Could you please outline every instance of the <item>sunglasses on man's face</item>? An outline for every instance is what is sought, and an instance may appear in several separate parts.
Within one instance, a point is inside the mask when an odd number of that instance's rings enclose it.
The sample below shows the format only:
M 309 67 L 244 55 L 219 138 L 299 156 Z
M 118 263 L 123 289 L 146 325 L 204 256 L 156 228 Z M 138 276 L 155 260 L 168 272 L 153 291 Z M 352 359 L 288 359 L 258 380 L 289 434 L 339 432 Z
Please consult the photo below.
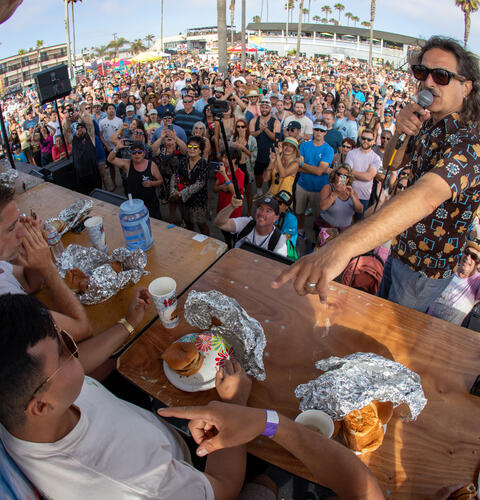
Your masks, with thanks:
M 431 74 L 433 80 L 436 84 L 440 85 L 445 86 L 449 84 L 452 78 L 456 79 L 460 81 L 465 81 L 466 78 L 453 72 L 447 70 L 442 68 L 429 68 L 423 65 L 419 64 L 420 65 L 412 65 L 412 71 L 413 75 L 417 80 L 422 81 L 427 80 L 428 76 Z
M 480 261 L 480 256 L 471 251 L 468 247 L 464 250 L 464 255 L 467 256 L 469 256 L 477 265 Z
M 132 151 L 131 149 L 131 154 L 135 155 L 139 155 L 144 153 L 145 151 L 142 149 L 133 149 Z
M 370 142 L 373 141 L 373 138 L 362 136 L 361 138 L 361 142 L 362 141 Z
M 72 359 L 73 357 L 77 358 L 79 357 L 78 350 L 78 346 L 70 335 L 64 330 L 60 330 L 58 334 L 62 350 L 62 355 L 66 356 L 65 363 L 66 363 Z M 50 382 L 58 373 L 63 367 L 64 363 L 62 363 L 59 367 L 36 388 L 32 393 L 23 410 L 26 411 L 27 407 L 30 402 L 38 392 L 42 389 L 44 385 Z

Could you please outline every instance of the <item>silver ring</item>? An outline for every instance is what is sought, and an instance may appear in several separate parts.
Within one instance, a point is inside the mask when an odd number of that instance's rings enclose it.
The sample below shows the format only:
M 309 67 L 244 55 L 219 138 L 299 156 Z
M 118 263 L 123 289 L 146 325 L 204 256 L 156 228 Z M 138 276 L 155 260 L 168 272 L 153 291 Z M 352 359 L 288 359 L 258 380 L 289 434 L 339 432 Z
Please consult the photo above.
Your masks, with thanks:
M 307 286 L 311 288 L 316 288 L 317 284 L 318 283 L 307 282 Z

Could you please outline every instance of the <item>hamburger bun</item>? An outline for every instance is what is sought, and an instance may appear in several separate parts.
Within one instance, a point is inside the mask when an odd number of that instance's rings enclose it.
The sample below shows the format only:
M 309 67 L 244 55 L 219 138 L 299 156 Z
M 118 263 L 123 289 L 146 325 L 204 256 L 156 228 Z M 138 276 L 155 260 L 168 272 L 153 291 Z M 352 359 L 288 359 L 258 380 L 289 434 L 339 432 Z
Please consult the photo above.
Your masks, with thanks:
M 162 359 L 169 365 L 169 367 L 180 375 L 185 376 L 191 376 L 199 371 L 203 363 L 204 358 L 202 354 L 199 352 L 194 343 L 188 342 L 175 342 L 166 349 L 162 355 Z
M 384 434 L 383 424 L 379 414 L 378 407 L 376 402 L 372 402 L 360 410 L 355 410 L 349 414 L 344 419 L 341 434 L 341 438 L 346 445 L 353 450 L 363 454 L 371 452 L 379 448 L 383 442 Z M 388 417 L 388 413 L 382 405 L 382 412 L 385 412 L 385 416 Z
M 64 280 L 68 287 L 76 293 L 80 293 L 85 292 L 88 288 L 89 281 L 89 277 L 78 268 L 74 268 L 66 271 Z

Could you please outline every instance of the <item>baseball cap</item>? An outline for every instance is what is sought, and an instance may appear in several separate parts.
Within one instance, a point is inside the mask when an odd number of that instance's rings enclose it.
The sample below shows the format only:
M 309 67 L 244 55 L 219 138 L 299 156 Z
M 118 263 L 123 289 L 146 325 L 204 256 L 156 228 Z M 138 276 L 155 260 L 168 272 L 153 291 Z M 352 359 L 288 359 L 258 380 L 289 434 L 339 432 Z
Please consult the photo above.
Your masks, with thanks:
M 215 87 L 214 90 L 214 92 L 216 92 L 224 94 L 225 92 L 224 88 L 222 87 Z
M 126 112 L 135 111 L 135 109 L 133 105 L 129 105 L 125 107 L 126 111 Z
M 283 143 L 287 143 L 293 146 L 294 146 L 298 153 L 299 148 L 299 144 L 297 140 L 295 138 L 291 137 L 286 137 L 283 141 Z
M 156 109 L 152 109 L 147 113 L 150 115 L 157 114 L 158 116 L 158 113 Z
M 286 125 L 286 129 L 293 129 L 293 130 L 297 129 L 301 129 L 301 125 L 298 121 L 294 120 L 290 122 L 289 122 L 287 126 Z
M 270 99 L 266 98 L 263 98 L 260 100 L 260 104 L 265 104 L 271 106 L 271 102 Z
M 315 121 L 313 124 L 313 129 L 316 130 L 327 131 L 328 128 L 327 128 L 326 124 L 322 121 Z
M 210 86 L 208 85 L 204 85 L 200 88 L 203 89 L 210 89 Z
M 144 151 L 146 150 L 145 145 L 143 142 L 137 141 L 139 142 L 135 141 L 137 142 L 132 142 L 130 145 L 130 149 L 140 149 Z
M 258 206 L 263 204 L 267 205 L 272 208 L 277 216 L 279 213 L 279 205 L 277 200 L 273 197 L 269 195 L 266 195 L 259 199 L 255 202 L 256 206 Z

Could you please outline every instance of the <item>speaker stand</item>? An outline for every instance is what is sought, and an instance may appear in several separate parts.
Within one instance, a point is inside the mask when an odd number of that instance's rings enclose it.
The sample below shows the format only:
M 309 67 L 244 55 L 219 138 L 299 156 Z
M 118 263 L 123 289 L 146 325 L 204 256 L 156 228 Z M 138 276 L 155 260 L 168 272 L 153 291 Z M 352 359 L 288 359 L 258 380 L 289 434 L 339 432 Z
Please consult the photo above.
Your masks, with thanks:
M 61 135 L 65 150 L 67 160 L 68 159 L 70 158 L 68 151 L 68 149 L 63 130 L 62 122 L 61 121 L 60 114 L 58 108 L 57 99 L 55 99 L 54 102 L 57 115 L 60 126 Z

